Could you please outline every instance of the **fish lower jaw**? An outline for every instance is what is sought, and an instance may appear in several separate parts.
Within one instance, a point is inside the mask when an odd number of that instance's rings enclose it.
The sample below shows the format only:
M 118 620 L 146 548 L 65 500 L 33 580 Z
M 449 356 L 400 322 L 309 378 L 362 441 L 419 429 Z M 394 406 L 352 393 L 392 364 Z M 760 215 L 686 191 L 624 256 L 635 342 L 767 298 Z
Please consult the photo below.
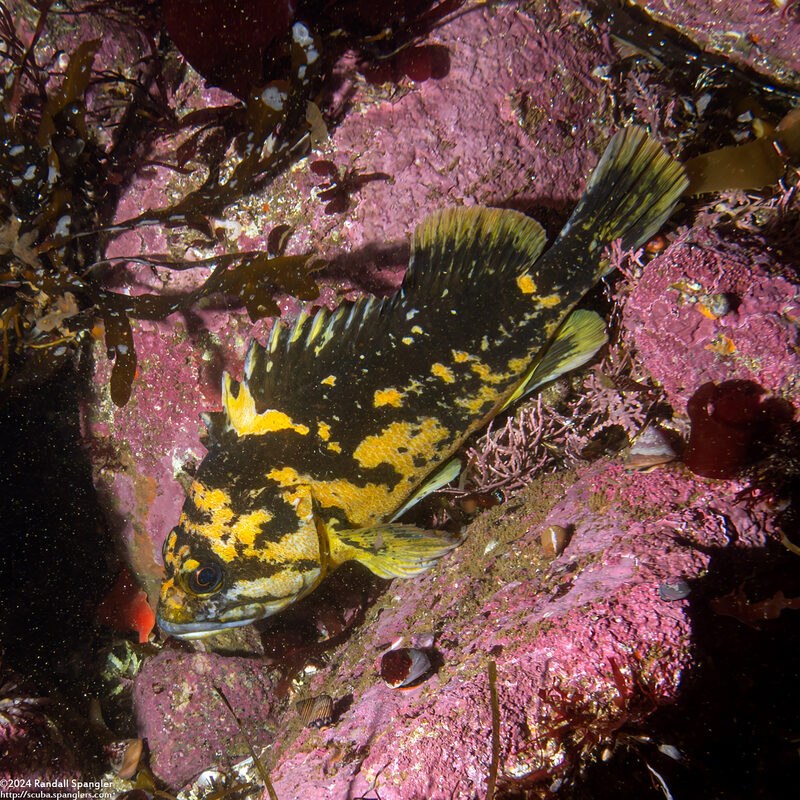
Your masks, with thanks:
M 230 628 L 245 626 L 263 618 L 266 614 L 264 607 L 258 606 L 252 609 L 253 613 L 249 613 L 246 617 L 228 620 L 206 620 L 181 623 L 171 622 L 163 618 L 160 613 L 156 615 L 156 621 L 159 628 L 168 635 L 184 640 L 205 638 Z

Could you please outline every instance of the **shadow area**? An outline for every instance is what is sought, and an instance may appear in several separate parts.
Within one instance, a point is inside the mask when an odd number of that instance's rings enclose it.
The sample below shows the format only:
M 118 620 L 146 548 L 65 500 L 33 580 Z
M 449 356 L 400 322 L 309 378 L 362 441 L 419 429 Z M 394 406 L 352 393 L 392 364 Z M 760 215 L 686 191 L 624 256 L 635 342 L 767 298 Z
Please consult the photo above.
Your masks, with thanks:
M 776 543 L 758 551 L 733 545 L 707 551 L 711 558 L 706 576 L 693 582 L 689 613 L 694 637 L 694 660 L 676 703 L 655 710 L 630 746 L 617 747 L 609 762 L 594 762 L 565 797 L 597 800 L 633 798 L 712 798 L 716 800 L 782 800 L 795 794 L 800 781 L 800 713 L 800 614 L 790 609 L 780 613 L 779 591 L 787 598 L 800 597 L 799 558 Z
M 96 647 L 94 618 L 98 600 L 109 588 L 115 562 L 113 546 L 96 499 L 89 463 L 81 444 L 79 414 L 82 386 L 87 385 L 75 371 L 65 369 L 48 381 L 5 400 L 0 407 L 0 496 L 3 502 L 0 523 L 0 646 L 4 662 L 48 692 L 73 693 L 86 680 Z

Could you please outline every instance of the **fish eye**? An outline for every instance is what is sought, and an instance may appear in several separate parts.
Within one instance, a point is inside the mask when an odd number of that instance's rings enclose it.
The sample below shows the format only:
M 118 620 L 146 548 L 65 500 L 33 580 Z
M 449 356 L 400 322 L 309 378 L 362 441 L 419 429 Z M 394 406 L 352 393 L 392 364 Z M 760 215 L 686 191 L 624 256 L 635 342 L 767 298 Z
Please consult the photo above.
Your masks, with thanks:
M 209 562 L 200 565 L 186 575 L 184 580 L 186 588 L 190 593 L 197 595 L 205 595 L 213 593 L 219 589 L 222 583 L 223 577 L 223 570 L 217 563 Z

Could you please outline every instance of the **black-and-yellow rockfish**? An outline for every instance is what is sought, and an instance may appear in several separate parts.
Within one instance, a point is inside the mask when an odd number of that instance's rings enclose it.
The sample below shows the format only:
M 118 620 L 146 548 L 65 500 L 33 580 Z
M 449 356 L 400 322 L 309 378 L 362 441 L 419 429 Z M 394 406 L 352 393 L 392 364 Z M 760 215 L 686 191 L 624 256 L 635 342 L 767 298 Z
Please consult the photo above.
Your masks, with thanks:
M 614 136 L 569 221 L 546 253 L 544 231 L 535 220 L 515 211 L 479 207 L 449 209 L 423 220 L 413 235 L 409 268 L 399 292 L 384 300 L 364 299 L 300 316 L 292 327 L 275 323 L 266 348 L 253 341 L 248 351 L 241 384 L 224 375 L 221 412 L 205 415 L 210 448 L 194 479 L 177 526 L 168 534 L 163 551 L 166 572 L 157 619 L 163 631 L 184 638 L 200 637 L 273 614 L 314 589 L 328 569 L 354 559 L 382 577 L 408 577 L 424 571 L 459 543 L 459 539 L 394 521 L 411 505 L 458 474 L 457 451 L 466 438 L 508 405 L 545 382 L 588 361 L 605 341 L 603 320 L 593 312 L 570 310 L 607 270 L 602 250 L 617 238 L 628 249 L 649 239 L 669 216 L 687 183 L 683 168 L 641 130 L 633 127 Z

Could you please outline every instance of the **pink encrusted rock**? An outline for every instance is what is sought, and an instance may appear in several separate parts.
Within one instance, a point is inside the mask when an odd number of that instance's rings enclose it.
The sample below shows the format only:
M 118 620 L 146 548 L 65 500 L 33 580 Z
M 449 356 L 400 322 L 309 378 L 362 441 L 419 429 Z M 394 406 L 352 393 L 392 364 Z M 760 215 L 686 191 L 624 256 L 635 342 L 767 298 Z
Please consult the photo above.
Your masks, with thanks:
M 146 739 L 150 752 L 150 766 L 156 776 L 176 788 L 188 781 L 210 766 L 227 769 L 250 751 L 234 719 L 217 692 L 223 693 L 254 745 L 263 746 L 272 742 L 274 725 L 271 720 L 276 701 L 268 666 L 258 661 L 203 653 L 187 654 L 165 651 L 149 661 L 137 678 L 134 691 L 134 704 L 141 737 Z
M 640 6 L 657 21 L 675 28 L 705 49 L 721 54 L 737 65 L 753 68 L 775 80 L 796 85 L 800 80 L 800 50 L 796 47 L 800 35 L 800 17 L 795 0 L 717 0 L 712 4 L 702 0 L 688 0 L 679 4 L 666 0 L 637 0 L 636 5 Z
M 788 277 L 789 273 L 766 249 L 729 242 L 710 231 L 695 229 L 684 235 L 644 268 L 624 303 L 622 321 L 628 337 L 637 350 L 641 363 L 663 387 L 672 406 L 682 414 L 688 397 L 704 382 L 734 379 L 751 380 L 797 406 L 800 399 L 800 331 L 798 324 L 799 285 Z M 724 294 L 722 317 L 713 315 L 714 303 L 707 298 Z
M 493 510 L 470 526 L 468 541 L 431 571 L 413 580 L 394 582 L 350 639 L 329 655 L 329 664 L 302 690 L 304 695 L 352 696 L 352 704 L 331 727 L 320 732 L 301 728 L 291 712 L 280 722 L 275 739 L 281 743 L 271 775 L 278 797 L 312 796 L 324 800 L 339 800 L 364 795 L 376 780 L 382 800 L 469 798 L 485 794 L 490 761 L 491 718 L 487 664 L 496 660 L 501 717 L 501 774 L 519 777 L 542 770 L 554 780 L 574 753 L 546 733 L 562 697 L 568 697 L 576 715 L 586 712 L 585 732 L 600 746 L 617 719 L 640 722 L 659 705 L 672 702 L 692 661 L 692 628 L 688 600 L 662 601 L 658 586 L 678 576 L 700 586 L 713 548 L 762 548 L 767 540 L 764 516 L 731 501 L 731 483 L 720 490 L 673 467 L 646 474 L 625 472 L 618 463 L 602 462 L 583 470 L 578 480 L 564 493 L 562 476 L 545 478 L 517 497 L 510 508 Z M 441 664 L 436 675 L 411 691 L 388 688 L 378 675 L 380 656 L 393 643 L 411 644 L 426 631 L 433 631 Z M 571 528 L 572 539 L 562 555 L 550 563 L 541 551 L 538 535 L 550 523 Z
M 326 140 L 263 191 L 235 203 L 226 210 L 224 220 L 211 222 L 221 232 L 221 244 L 203 249 L 194 231 L 187 234 L 151 226 L 121 233 L 108 245 L 108 257 L 170 252 L 180 258 L 208 257 L 220 251 L 266 250 L 268 233 L 277 225 L 288 224 L 294 229 L 288 252 L 312 251 L 344 262 L 348 273 L 337 274 L 339 291 L 358 287 L 385 291 L 399 284 L 404 264 L 391 260 L 389 275 L 370 263 L 387 243 L 404 242 L 417 224 L 428 214 L 450 204 L 500 204 L 563 213 L 573 206 L 612 131 L 606 85 L 595 75 L 598 68 L 616 58 L 607 40 L 588 40 L 578 15 L 580 4 L 569 0 L 541 11 L 527 12 L 511 5 L 491 10 L 475 9 L 434 30 L 428 40 L 449 53 L 449 70 L 445 76 L 416 84 L 405 77 L 399 84 L 369 85 L 351 68 L 341 77 L 346 88 L 341 91 L 349 111 Z M 136 177 L 119 202 L 115 222 L 137 216 L 142 210 L 167 206 L 204 177 L 204 166 L 191 164 L 197 171 L 188 178 L 158 167 Z M 345 213 L 326 214 L 316 191 L 322 180 L 308 166 L 320 158 L 357 173 L 385 173 L 390 179 L 370 181 L 349 194 Z M 198 285 L 208 271 L 172 272 L 158 268 L 119 265 L 114 272 L 113 285 L 134 283 L 153 290 Z M 220 106 L 224 92 L 206 89 L 176 95 L 175 102 L 193 108 L 201 101 Z M 164 140 L 165 159 L 176 149 L 177 139 Z

